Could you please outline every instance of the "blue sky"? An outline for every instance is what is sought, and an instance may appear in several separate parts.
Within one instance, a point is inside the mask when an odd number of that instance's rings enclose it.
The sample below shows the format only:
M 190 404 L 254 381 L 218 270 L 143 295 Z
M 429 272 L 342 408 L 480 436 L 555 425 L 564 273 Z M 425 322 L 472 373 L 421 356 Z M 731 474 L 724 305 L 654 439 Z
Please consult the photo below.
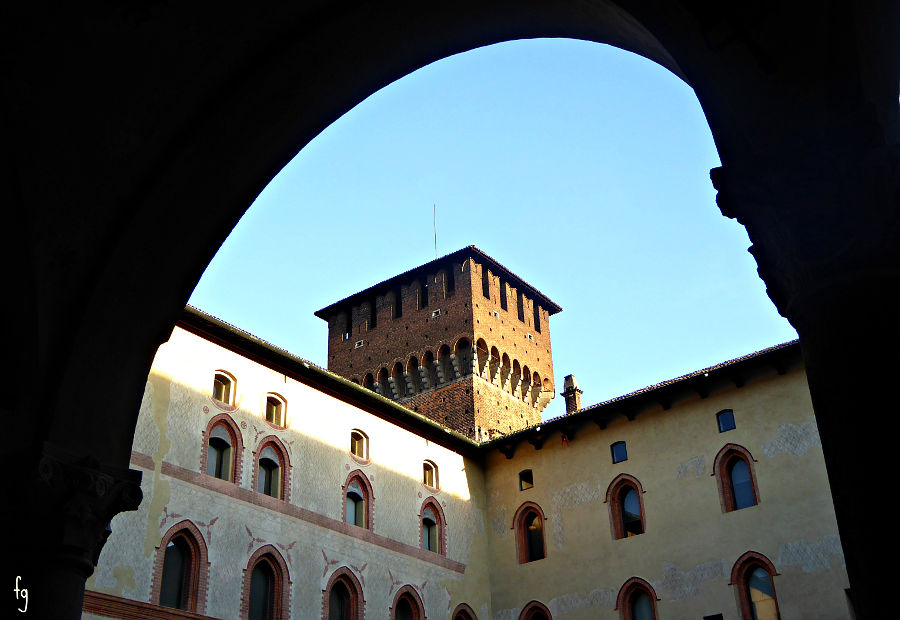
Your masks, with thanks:
M 326 365 L 326 326 L 313 312 L 356 291 L 434 258 L 433 204 L 437 212 L 437 249 L 439 256 L 474 243 L 563 307 L 550 321 L 556 387 L 566 374 L 575 373 L 587 405 L 797 337 L 792 327 L 775 311 L 757 274 L 744 227 L 720 215 L 708 171 L 720 161 L 695 93 L 677 77 L 647 59 L 607 46 L 574 40 L 540 39 L 492 45 L 438 61 L 385 87 L 348 112 L 305 147 L 262 192 L 223 245 L 193 293 L 189 303 L 317 364 Z M 559 396 L 544 410 L 545 419 L 565 412 Z

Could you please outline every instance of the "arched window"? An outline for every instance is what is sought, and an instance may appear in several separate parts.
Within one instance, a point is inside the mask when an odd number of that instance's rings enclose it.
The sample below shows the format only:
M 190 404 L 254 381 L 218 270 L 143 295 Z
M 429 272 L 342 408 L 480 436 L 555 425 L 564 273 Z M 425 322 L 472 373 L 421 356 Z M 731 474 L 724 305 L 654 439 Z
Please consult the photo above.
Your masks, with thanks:
M 241 434 L 237 426 L 227 413 L 221 413 L 210 420 L 204 434 L 206 441 L 201 452 L 201 463 L 200 470 L 210 476 L 231 482 L 240 483 L 241 463 L 241 457 L 243 450 Z
M 425 617 L 424 606 L 418 593 L 413 587 L 406 585 L 400 588 L 394 598 L 390 616 L 392 620 L 423 620 Z
M 214 427 L 210 435 L 208 448 L 207 465 L 207 474 L 213 477 L 229 481 L 232 480 L 233 472 L 233 440 L 230 433 L 224 424 L 220 424 Z
M 286 426 L 286 400 L 278 394 L 271 393 L 266 395 L 265 408 L 265 413 L 266 421 L 276 426 L 281 427 Z
M 361 620 L 363 616 L 363 610 L 365 603 L 362 593 L 362 588 L 359 581 L 349 568 L 341 567 L 330 577 L 323 594 L 323 610 L 322 617 L 331 620 Z
M 548 608 L 543 604 L 537 601 L 532 601 L 526 604 L 519 616 L 519 620 L 552 620 L 552 616 Z
M 344 501 L 343 511 L 344 515 L 344 521 L 348 524 L 367 529 L 372 529 L 372 507 L 371 503 L 373 499 L 372 488 L 367 478 L 359 469 L 349 475 L 342 489 Z
M 290 583 L 287 564 L 277 549 L 271 545 L 264 545 L 251 556 L 243 575 L 241 616 L 250 620 L 276 620 L 281 618 L 290 617 L 289 601 Z
M 648 582 L 638 577 L 632 577 L 621 587 L 617 597 L 616 607 L 619 611 L 621 620 L 656 620 L 657 616 L 656 603 L 658 599 L 654 590 Z
M 423 484 L 431 488 L 435 489 L 439 488 L 438 469 L 437 465 L 431 461 L 427 460 L 423 462 Z
M 546 548 L 544 532 L 544 526 L 545 518 L 543 512 L 539 506 L 532 502 L 526 502 L 518 509 L 514 518 L 514 526 L 516 530 L 516 539 L 519 563 L 525 563 L 539 560 L 546 557 Z
M 730 512 L 757 505 L 759 501 L 759 493 L 753 466 L 754 460 L 750 452 L 741 446 L 734 444 L 729 444 L 721 449 L 715 460 L 714 471 L 720 495 L 720 502 L 724 512 Z
M 205 608 L 208 571 L 208 557 L 207 548 L 200 532 L 192 522 L 185 520 L 170 528 L 163 536 L 157 549 L 156 566 L 152 588 L 152 599 L 162 606 L 199 613 L 203 613 Z
M 236 383 L 234 377 L 228 373 L 222 370 L 215 371 L 212 392 L 212 397 L 217 401 L 225 405 L 230 406 L 234 404 L 235 387 Z
M 369 457 L 369 443 L 367 435 L 360 430 L 356 429 L 351 431 L 350 438 L 350 454 L 358 459 L 365 461 L 368 461 Z
M 289 487 L 289 470 L 290 466 L 286 448 L 276 437 L 271 436 L 263 439 L 256 453 L 254 479 L 257 492 L 279 499 L 288 501 Z
M 778 575 L 775 567 L 769 559 L 761 554 L 750 551 L 741 556 L 735 564 L 732 570 L 730 585 L 737 586 L 741 610 L 741 617 L 745 620 L 779 620 L 780 614 L 774 584 L 774 577 Z
M 420 525 L 420 545 L 423 549 L 444 555 L 446 555 L 446 539 L 445 520 L 442 508 L 437 500 L 433 497 L 429 497 L 423 502 L 419 517 Z
M 439 364 L 441 372 L 441 382 L 446 383 L 453 381 L 456 377 L 451 357 L 451 352 L 449 346 L 443 345 L 439 349 L 438 354 Z
M 608 488 L 605 501 L 608 503 L 614 539 L 626 538 L 644 533 L 645 529 L 645 522 L 642 497 L 644 492 L 638 480 L 627 474 L 620 474 L 613 481 Z
M 451 615 L 452 620 L 477 620 L 477 617 L 473 609 L 467 603 L 460 603 L 453 611 Z

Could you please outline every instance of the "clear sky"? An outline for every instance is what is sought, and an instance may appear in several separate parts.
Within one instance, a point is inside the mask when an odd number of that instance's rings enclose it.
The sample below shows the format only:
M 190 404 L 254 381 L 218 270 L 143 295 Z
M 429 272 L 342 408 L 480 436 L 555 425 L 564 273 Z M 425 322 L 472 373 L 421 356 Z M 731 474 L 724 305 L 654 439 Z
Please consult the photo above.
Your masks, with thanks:
M 389 85 L 352 109 L 304 148 L 261 193 L 216 255 L 191 297 L 191 304 L 312 362 L 326 367 L 327 326 L 313 311 L 434 258 L 433 205 L 437 212 L 437 251 L 440 256 L 474 243 L 564 308 L 550 320 L 557 393 L 566 374 L 576 374 L 585 406 L 797 337 L 792 327 L 777 313 L 757 275 L 745 228 L 720 214 L 708 173 L 720 160 L 694 91 L 678 78 L 647 59 L 607 46 L 574 40 L 540 39 L 499 44 L 443 59 Z M 563 398 L 557 397 L 544 412 L 544 419 L 564 413 Z

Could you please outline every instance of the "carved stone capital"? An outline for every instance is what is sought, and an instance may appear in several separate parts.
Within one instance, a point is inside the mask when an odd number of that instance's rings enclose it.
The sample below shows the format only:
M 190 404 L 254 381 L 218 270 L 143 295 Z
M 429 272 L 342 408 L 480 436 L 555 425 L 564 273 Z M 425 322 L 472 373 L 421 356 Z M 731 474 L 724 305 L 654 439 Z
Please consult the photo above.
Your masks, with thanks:
M 853 157 L 832 157 L 826 153 L 792 167 L 775 164 L 737 169 L 722 167 L 711 170 L 711 180 L 718 193 L 716 201 L 724 216 L 735 219 L 745 226 L 753 245 L 748 249 L 757 261 L 759 275 L 766 282 L 768 294 L 780 312 L 798 328 L 823 306 L 838 301 L 843 302 L 857 290 L 869 290 L 900 276 L 900 148 L 884 146 L 853 152 Z
M 110 522 L 117 513 L 137 509 L 143 497 L 140 485 L 142 473 L 133 469 L 117 470 L 105 467 L 92 457 L 78 457 L 50 443 L 45 443 L 38 466 L 39 491 L 46 509 L 57 511 L 58 541 L 66 558 L 77 563 L 88 576 L 96 564 L 103 546 L 111 531 Z

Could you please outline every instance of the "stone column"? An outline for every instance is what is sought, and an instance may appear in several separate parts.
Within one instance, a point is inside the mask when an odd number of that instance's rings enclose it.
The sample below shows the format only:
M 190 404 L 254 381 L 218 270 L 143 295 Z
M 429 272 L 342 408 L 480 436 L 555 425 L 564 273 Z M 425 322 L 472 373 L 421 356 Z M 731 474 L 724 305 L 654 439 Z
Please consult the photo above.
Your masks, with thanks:
M 93 572 L 104 544 L 111 531 L 109 522 L 119 512 L 137 509 L 142 498 L 140 484 L 141 472 L 128 469 L 118 471 L 102 466 L 94 458 L 76 457 L 66 450 L 45 442 L 41 454 L 31 462 L 7 463 L 6 475 L 20 477 L 4 488 L 24 508 L 20 523 L 7 532 L 8 555 L 4 554 L 4 571 L 12 589 L 14 581 L 20 589 L 16 609 L 24 607 L 24 590 L 27 590 L 28 606 L 22 618 L 80 619 L 85 581 Z
M 880 596 L 888 589 L 888 571 L 878 568 L 885 550 L 872 539 L 877 502 L 886 507 L 893 481 L 895 438 L 887 427 L 893 415 L 900 333 L 900 320 L 891 296 L 900 290 L 900 149 L 884 146 L 853 149 L 846 143 L 798 155 L 794 167 L 776 163 L 744 169 L 718 168 L 711 171 L 722 213 L 745 224 L 753 244 L 750 248 L 773 303 L 798 331 L 834 502 L 857 618 L 878 617 Z

